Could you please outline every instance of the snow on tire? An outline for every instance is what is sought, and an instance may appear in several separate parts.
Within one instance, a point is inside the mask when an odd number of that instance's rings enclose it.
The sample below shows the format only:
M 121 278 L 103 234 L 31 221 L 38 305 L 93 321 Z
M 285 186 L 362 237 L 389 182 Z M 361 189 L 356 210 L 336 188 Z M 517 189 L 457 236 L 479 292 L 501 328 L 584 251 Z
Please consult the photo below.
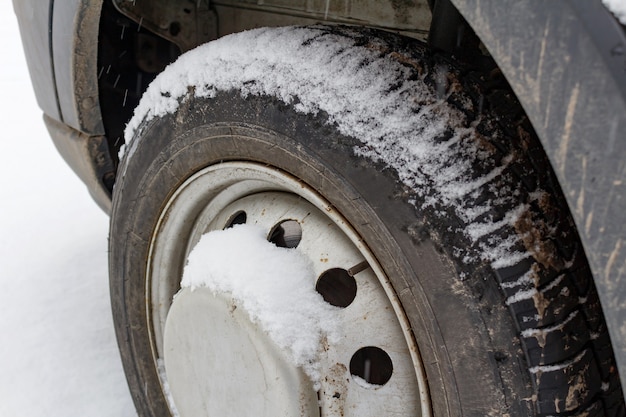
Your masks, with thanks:
M 377 415 L 381 406 L 387 415 L 614 415 L 625 409 L 598 297 L 577 234 L 550 168 L 529 123 L 503 82 L 429 51 L 424 45 L 383 32 L 352 28 L 317 26 L 255 30 L 226 37 L 188 52 L 158 76 L 145 93 L 126 131 L 127 147 L 115 187 L 111 232 L 110 276 L 116 327 L 129 384 L 141 416 L 170 415 L 165 387 L 170 371 L 179 382 L 187 378 L 171 365 L 162 372 L 163 351 L 181 348 L 165 334 L 196 311 L 187 306 L 198 301 L 187 295 L 171 300 L 179 290 L 185 263 L 202 234 L 238 223 L 265 224 L 265 213 L 296 211 L 291 221 L 304 226 L 309 214 L 334 227 L 330 236 L 317 227 L 303 233 L 301 251 L 313 264 L 324 261 L 319 251 L 355 253 L 351 261 L 337 262 L 345 278 L 371 272 L 370 281 L 356 277 L 355 304 L 344 306 L 338 323 L 345 337 L 315 339 L 320 362 L 317 383 L 298 382 L 301 391 L 318 390 L 324 415 L 342 410 L 347 415 Z M 351 361 L 380 361 L 380 382 Z M 364 335 L 373 335 L 383 328 L 397 328 L 395 335 L 370 345 Z M 372 303 L 383 307 L 365 311 L 359 301 L 371 283 Z M 268 241 L 280 223 L 290 219 L 279 216 L 266 225 Z M 178 403 L 198 400 L 178 383 Z M 350 318 L 377 317 L 382 326 Z M 348 291 L 332 283 L 328 293 Z M 330 270 L 319 267 L 316 283 Z M 389 409 L 389 398 L 404 398 Z M 235 302 L 255 302 L 251 294 Z M 212 294 L 222 298 L 224 291 L 213 287 Z M 338 243 L 330 249 L 323 236 Z M 260 334 L 273 334 L 260 324 Z M 297 397 L 286 406 L 299 406 Z M 286 360 L 297 369 L 303 364 Z

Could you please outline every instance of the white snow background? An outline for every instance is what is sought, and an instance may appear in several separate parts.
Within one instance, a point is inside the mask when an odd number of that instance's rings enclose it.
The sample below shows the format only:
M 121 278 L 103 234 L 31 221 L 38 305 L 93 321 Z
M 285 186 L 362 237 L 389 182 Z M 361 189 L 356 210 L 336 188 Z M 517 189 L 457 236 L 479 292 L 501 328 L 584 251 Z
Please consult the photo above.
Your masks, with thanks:
M 41 113 L 36 103 L 25 62 L 16 20 L 11 1 L 1 1 L 0 6 L 0 30 L 4 45 L 0 60 L 2 151 L 3 158 L 0 164 L 0 259 L 0 416 L 31 417 L 49 416 L 70 417 L 117 417 L 136 416 L 128 391 L 117 350 L 110 310 L 107 271 L 107 248 L 108 218 L 91 199 L 85 188 L 56 151 L 43 124 Z

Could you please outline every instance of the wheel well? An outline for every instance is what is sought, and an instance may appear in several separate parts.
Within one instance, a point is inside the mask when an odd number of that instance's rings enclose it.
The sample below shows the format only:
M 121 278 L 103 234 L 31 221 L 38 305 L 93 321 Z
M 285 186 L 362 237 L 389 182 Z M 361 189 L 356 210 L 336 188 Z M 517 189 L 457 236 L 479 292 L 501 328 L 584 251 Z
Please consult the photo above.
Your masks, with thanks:
M 123 134 L 124 128 L 148 85 L 169 63 L 174 61 L 181 53 L 216 37 L 262 25 L 310 24 L 322 21 L 335 23 L 370 26 L 402 33 L 403 35 L 427 41 L 432 48 L 450 53 L 467 62 L 479 63 L 483 66 L 493 65 L 493 61 L 479 49 L 480 42 L 473 31 L 449 0 L 427 0 L 390 1 L 382 7 L 376 7 L 380 2 L 373 1 L 362 12 L 351 10 L 317 10 L 310 8 L 282 8 L 270 5 L 266 7 L 242 7 L 233 1 L 211 2 L 211 8 L 202 1 L 180 0 L 176 2 L 150 1 L 104 0 L 99 29 L 98 58 L 98 84 L 103 123 L 112 158 L 117 166 L 119 150 L 124 143 Z M 207 29 L 211 24 L 217 27 Z
M 112 157 L 116 164 L 119 163 L 117 155 L 124 142 L 123 137 L 124 128 L 148 85 L 165 66 L 180 56 L 180 50 L 172 43 L 141 26 L 136 22 L 118 12 L 109 0 L 103 3 L 99 32 L 98 53 L 98 84 L 103 123 Z

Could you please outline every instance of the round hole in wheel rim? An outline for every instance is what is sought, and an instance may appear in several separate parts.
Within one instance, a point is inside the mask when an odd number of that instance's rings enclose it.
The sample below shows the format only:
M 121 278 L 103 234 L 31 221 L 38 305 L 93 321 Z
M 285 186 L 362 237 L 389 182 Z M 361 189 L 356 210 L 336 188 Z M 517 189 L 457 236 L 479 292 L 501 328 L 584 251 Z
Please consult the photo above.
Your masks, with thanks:
M 296 220 L 285 220 L 275 226 L 270 233 L 268 240 L 276 245 L 276 246 L 284 248 L 296 248 L 302 239 L 302 229 Z
M 345 308 L 351 304 L 355 298 L 357 293 L 357 284 L 355 279 L 345 269 L 337 268 L 333 268 L 324 272 L 319 278 L 316 285 L 316 291 L 321 294 L 325 301 L 334 306 Z
M 387 353 L 382 349 L 374 346 L 370 346 L 359 349 L 352 357 L 350 364 L 350 372 L 353 377 L 358 377 L 366 383 L 375 386 L 380 386 L 384 385 L 391 379 L 393 372 L 393 364 L 391 359 Z
M 235 226 L 233 225 L 241 224 L 245 224 L 247 220 L 247 215 L 245 211 L 240 211 L 236 213 L 232 215 L 232 216 L 227 223 L 225 227 L 225 228 L 229 228 Z

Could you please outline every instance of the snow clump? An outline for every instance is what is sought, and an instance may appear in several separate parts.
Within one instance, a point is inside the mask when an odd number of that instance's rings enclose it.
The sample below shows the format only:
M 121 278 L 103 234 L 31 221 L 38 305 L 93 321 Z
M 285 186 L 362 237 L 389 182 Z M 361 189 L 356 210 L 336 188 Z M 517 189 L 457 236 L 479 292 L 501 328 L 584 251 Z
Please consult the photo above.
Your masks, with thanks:
M 301 367 L 316 385 L 320 380 L 319 354 L 326 339 L 331 345 L 339 340 L 339 320 L 337 316 L 337 308 L 325 302 L 320 294 L 315 291 L 315 274 L 310 260 L 297 249 L 280 248 L 267 241 L 264 230 L 257 226 L 243 224 L 228 229 L 209 232 L 202 237 L 189 256 L 180 287 L 194 289 L 200 287 L 208 288 L 215 294 L 229 293 L 246 311 L 252 322 L 257 323 L 285 353 L 295 366 Z

